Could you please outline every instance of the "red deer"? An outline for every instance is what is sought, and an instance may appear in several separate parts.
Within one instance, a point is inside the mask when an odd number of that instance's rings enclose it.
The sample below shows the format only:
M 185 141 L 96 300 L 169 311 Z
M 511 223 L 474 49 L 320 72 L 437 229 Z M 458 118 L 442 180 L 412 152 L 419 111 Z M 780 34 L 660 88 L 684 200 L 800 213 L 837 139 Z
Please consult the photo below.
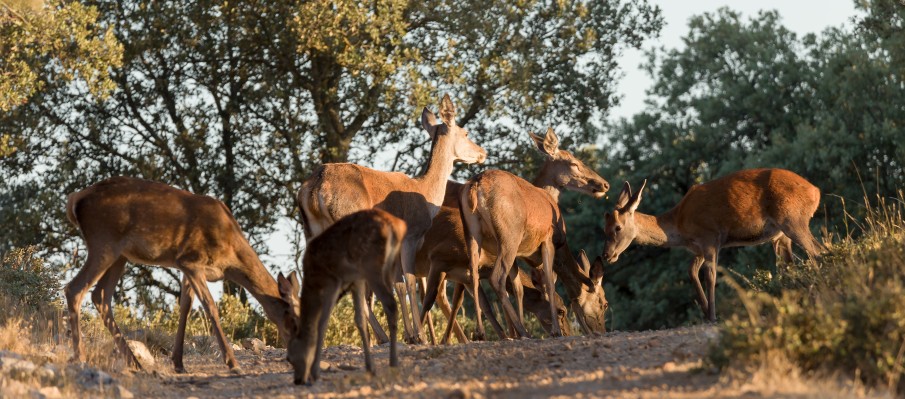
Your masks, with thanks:
M 245 237 L 229 209 L 221 202 L 208 196 L 198 195 L 157 182 L 127 177 L 113 177 L 69 195 L 67 205 L 67 217 L 80 230 L 88 249 L 87 259 L 81 269 L 65 288 L 75 360 L 85 361 L 79 326 L 80 309 L 84 294 L 97 283 L 92 300 L 106 326 L 111 333 L 118 348 L 131 367 L 141 368 L 114 320 L 111 308 L 115 286 L 124 274 L 126 262 L 176 268 L 183 272 L 179 322 L 172 359 L 177 372 L 184 372 L 183 350 L 186 321 L 195 294 L 199 296 L 204 310 L 208 316 L 225 361 L 230 368 L 238 369 L 238 363 L 220 325 L 217 307 L 205 282 L 228 279 L 247 289 L 261 304 L 268 318 L 280 326 L 288 304 L 281 299 L 277 283 L 263 265 Z M 286 331 L 280 329 L 281 338 L 287 338 Z
M 479 285 L 479 269 L 481 265 L 482 249 L 496 256 L 489 281 L 500 299 L 507 318 L 513 321 L 520 337 L 529 337 L 520 317 L 509 302 L 506 283 L 516 257 L 520 257 L 533 266 L 542 265 L 548 297 L 556 295 L 553 283 L 554 252 L 566 243 L 565 234 L 566 228 L 558 206 L 559 195 L 562 189 L 577 191 L 598 198 L 606 194 L 609 184 L 595 172 L 583 164 L 567 151 L 558 149 L 559 140 L 551 128 L 544 137 L 530 135 L 537 146 L 548 158 L 535 181 L 534 185 L 507 172 L 496 170 L 487 171 L 475 176 L 465 183 L 460 195 L 461 210 L 469 259 L 469 288 L 476 296 Z M 478 306 L 476 339 L 483 339 L 484 330 Z M 553 323 L 551 336 L 561 336 L 562 332 L 558 323 Z M 556 311 L 551 301 L 551 314 Z
M 303 277 L 299 304 L 294 313 L 283 319 L 284 327 L 289 333 L 287 356 L 294 370 L 294 384 L 310 384 L 318 379 L 320 359 L 329 318 L 332 309 L 341 295 L 348 291 L 352 291 L 355 314 L 355 323 L 361 335 L 366 367 L 369 372 L 374 371 L 367 328 L 368 308 L 366 303 L 369 289 L 384 306 L 389 326 L 390 352 L 390 367 L 398 366 L 396 341 L 397 329 L 397 304 L 392 292 L 398 273 L 398 258 L 406 230 L 405 222 L 380 209 L 358 211 L 342 218 L 320 234 L 309 241 L 303 260 Z M 288 280 L 280 276 L 280 292 L 286 302 L 298 298 L 298 282 L 292 278 Z
M 632 243 L 665 247 L 683 247 L 695 254 L 689 269 L 689 274 L 697 294 L 697 300 L 706 317 L 711 321 L 716 321 L 715 292 L 718 256 L 720 248 L 757 245 L 772 241 L 778 257 L 791 262 L 792 252 L 791 243 L 799 244 L 811 258 L 819 257 L 825 247 L 813 237 L 809 227 L 809 221 L 818 208 L 820 197 L 819 189 L 797 174 L 784 169 L 754 169 L 739 171 L 709 182 L 693 186 L 676 207 L 658 216 L 651 216 L 637 211 L 646 180 L 636 194 L 632 194 L 630 184 L 626 182 L 613 212 L 605 214 L 605 257 L 609 263 L 614 263 L 622 252 Z M 706 264 L 704 275 L 708 288 L 708 296 L 704 291 L 699 276 L 700 268 Z
M 452 173 L 455 162 L 482 163 L 486 158 L 486 152 L 469 139 L 467 131 L 455 123 L 456 109 L 447 94 L 440 102 L 440 123 L 426 107 L 422 113 L 422 125 L 432 140 L 432 147 L 422 175 L 412 178 L 397 172 L 383 172 L 352 164 L 326 164 L 317 169 L 299 190 L 297 200 L 302 211 L 307 239 L 313 238 L 342 217 L 363 209 L 380 208 L 404 220 L 409 230 L 402 244 L 401 255 L 401 268 L 404 275 L 404 283 L 396 286 L 402 298 L 408 291 L 413 319 L 410 332 L 405 300 L 400 301 L 403 307 L 403 321 L 409 341 L 423 343 L 415 290 L 415 255 L 434 217 L 439 211 L 446 188 L 446 182 Z

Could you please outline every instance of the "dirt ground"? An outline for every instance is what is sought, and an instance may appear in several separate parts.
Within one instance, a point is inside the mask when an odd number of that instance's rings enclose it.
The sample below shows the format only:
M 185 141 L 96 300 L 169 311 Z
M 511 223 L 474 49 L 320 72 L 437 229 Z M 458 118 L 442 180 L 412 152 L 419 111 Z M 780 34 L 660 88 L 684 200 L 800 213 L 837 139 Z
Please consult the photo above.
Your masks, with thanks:
M 380 370 L 373 376 L 364 371 L 361 348 L 348 346 L 326 348 L 321 380 L 311 387 L 293 385 L 291 370 L 282 349 L 268 349 L 259 354 L 245 350 L 236 353 L 243 368 L 240 373 L 231 373 L 219 360 L 209 356 L 186 357 L 187 374 L 174 374 L 169 363 L 163 358 L 156 372 L 121 376 L 120 380 L 138 397 L 195 397 L 199 398 L 266 397 L 308 397 L 331 398 L 384 397 L 462 398 L 587 397 L 680 398 L 703 397 L 828 397 L 810 385 L 798 383 L 778 387 L 773 384 L 734 383 L 728 378 L 706 368 L 702 360 L 717 332 L 711 325 L 642 332 L 613 332 L 598 336 L 473 343 L 466 345 L 436 346 L 401 346 L 400 355 L 401 367 L 395 370 L 387 368 L 387 346 L 376 347 L 375 365 Z M 837 390 L 833 396 L 850 396 Z

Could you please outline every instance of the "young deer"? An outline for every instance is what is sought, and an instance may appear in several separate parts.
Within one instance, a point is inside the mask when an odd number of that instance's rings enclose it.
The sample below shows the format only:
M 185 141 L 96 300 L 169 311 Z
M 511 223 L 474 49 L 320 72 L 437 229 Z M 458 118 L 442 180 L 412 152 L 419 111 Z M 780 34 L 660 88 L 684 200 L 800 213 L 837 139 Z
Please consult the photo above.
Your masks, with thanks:
M 297 199 L 304 221 L 306 238 L 310 239 L 318 235 L 337 220 L 358 210 L 377 208 L 384 210 L 404 220 L 409 230 L 402 244 L 401 255 L 401 269 L 404 274 L 404 284 L 396 285 L 400 296 L 405 298 L 405 291 L 409 295 L 413 319 L 410 326 L 405 309 L 406 301 L 402 299 L 403 321 L 408 341 L 423 343 L 418 315 L 415 285 L 415 256 L 424 236 L 440 208 L 446 188 L 446 182 L 452 173 L 455 162 L 482 163 L 486 158 L 486 152 L 468 138 L 468 132 L 455 123 L 456 109 L 447 94 L 441 101 L 439 113 L 441 122 L 426 107 L 422 113 L 422 125 L 432 140 L 431 151 L 422 175 L 412 178 L 397 172 L 383 172 L 352 164 L 326 164 L 317 169 L 309 179 L 305 181 L 298 193 Z
M 558 197 L 563 188 L 587 194 L 599 198 L 604 196 L 609 187 L 608 183 L 595 172 L 576 159 L 572 154 L 558 148 L 559 140 L 552 129 L 548 129 L 544 138 L 529 134 L 537 146 L 548 158 L 535 181 L 534 185 L 507 172 L 496 170 L 487 171 L 475 176 L 465 183 L 460 195 L 461 211 L 469 257 L 469 287 L 477 296 L 480 263 L 482 255 L 481 250 L 486 250 L 496 255 L 490 280 L 492 286 L 497 293 L 507 317 L 514 323 L 520 337 L 529 337 L 520 317 L 509 302 L 506 284 L 510 269 L 518 256 L 533 266 L 543 265 L 548 298 L 556 295 L 553 283 L 554 252 L 566 243 L 565 234 L 566 228 L 558 207 Z M 483 339 L 484 330 L 478 306 L 476 339 Z M 551 335 L 559 337 L 562 333 L 557 322 L 553 324 Z M 556 311 L 551 301 L 551 314 Z
M 79 322 L 81 302 L 88 289 L 97 284 L 92 296 L 93 302 L 120 351 L 131 367 L 141 368 L 114 320 L 111 307 L 116 284 L 124 274 L 126 262 L 177 268 L 183 272 L 179 320 L 172 360 L 177 371 L 185 372 L 182 358 L 186 322 L 194 294 L 198 295 L 209 318 L 226 364 L 236 370 L 238 363 L 221 327 L 217 309 L 206 283 L 226 278 L 246 288 L 261 304 L 268 318 L 276 323 L 284 341 L 288 334 L 280 327 L 288 304 L 281 299 L 277 284 L 249 244 L 229 209 L 221 202 L 213 198 L 177 189 L 162 183 L 127 177 L 113 177 L 69 195 L 66 209 L 69 220 L 80 230 L 88 248 L 87 261 L 65 288 L 75 360 L 84 361 Z
M 605 257 L 610 264 L 616 262 L 620 254 L 633 242 L 644 245 L 686 248 L 695 255 L 689 269 L 689 275 L 696 290 L 698 303 L 709 321 L 716 321 L 715 292 L 718 251 L 725 247 L 756 245 L 772 241 L 778 257 L 791 262 L 791 242 L 801 246 L 811 258 L 818 257 L 825 248 L 813 236 L 809 228 L 809 221 L 818 208 L 820 197 L 819 189 L 797 174 L 784 169 L 754 169 L 735 172 L 715 180 L 692 187 L 676 207 L 657 217 L 637 212 L 646 180 L 634 196 L 627 181 L 613 211 L 605 215 Z M 699 278 L 699 270 L 706 264 L 704 276 L 708 287 L 709 298 L 705 293 Z
M 368 289 L 372 291 L 384 307 L 389 327 L 390 351 L 390 367 L 398 366 L 396 341 L 397 329 L 397 304 L 392 291 L 399 271 L 396 267 L 402 243 L 407 229 L 404 221 L 377 208 L 353 213 L 339 220 L 319 235 L 309 241 L 303 260 L 303 277 L 300 301 L 293 303 L 298 298 L 298 282 L 293 278 L 279 277 L 280 293 L 286 301 L 294 304 L 283 319 L 284 327 L 289 333 L 288 359 L 294 368 L 294 384 L 310 384 L 318 379 L 320 359 L 330 313 L 340 296 L 348 291 L 352 292 L 355 311 L 355 323 L 361 335 L 366 367 L 368 371 L 374 372 L 367 329 L 368 309 L 366 302 Z

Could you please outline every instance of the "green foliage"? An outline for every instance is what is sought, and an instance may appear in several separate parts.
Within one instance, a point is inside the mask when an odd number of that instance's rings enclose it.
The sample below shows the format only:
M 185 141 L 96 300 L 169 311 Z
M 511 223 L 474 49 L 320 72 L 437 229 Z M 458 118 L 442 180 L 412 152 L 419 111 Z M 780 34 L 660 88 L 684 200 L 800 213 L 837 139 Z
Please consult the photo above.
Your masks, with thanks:
M 0 265 L 0 297 L 4 297 L 4 303 L 13 304 L 24 307 L 23 311 L 35 311 L 50 307 L 59 302 L 60 276 L 45 264 L 44 260 L 36 255 L 37 247 L 27 247 L 12 250 L 5 254 Z M 8 313 L 16 313 L 9 310 L 0 315 L 0 320 Z
M 856 205 L 864 195 L 886 197 L 905 184 L 905 149 L 900 145 L 905 112 L 898 104 L 905 102 L 904 70 L 898 62 L 905 54 L 900 44 L 905 38 L 905 8 L 893 1 L 861 2 L 866 12 L 855 28 L 831 28 L 819 34 L 799 37 L 784 27 L 777 12 L 763 11 L 748 19 L 726 8 L 691 18 L 684 48 L 652 50 L 647 68 L 654 79 L 646 110 L 627 120 L 616 121 L 605 127 L 604 139 L 612 145 L 600 151 L 600 174 L 618 188 L 627 180 L 636 188 L 644 178 L 649 182 L 639 211 L 656 215 L 673 208 L 692 186 L 743 168 L 772 167 L 787 168 L 805 177 L 822 190 L 821 206 L 811 223 L 812 229 L 823 230 L 825 236 L 846 236 L 853 228 L 848 217 L 863 218 L 868 208 Z M 605 278 L 615 329 L 644 329 L 677 326 L 701 319 L 686 272 L 692 258 L 686 251 L 633 246 L 621 256 L 619 263 L 607 267 Z M 576 213 L 567 216 L 572 247 L 602 249 L 602 212 L 613 209 L 614 198 L 601 205 L 574 207 Z M 771 246 L 726 249 L 720 253 L 720 264 L 744 279 L 752 279 L 758 270 L 777 275 Z M 731 305 L 724 300 L 733 290 L 720 284 L 717 294 L 718 315 L 731 310 Z
M 797 264 L 786 273 L 770 279 L 756 279 L 738 292 L 744 305 L 722 324 L 720 341 L 711 354 L 711 360 L 721 366 L 742 366 L 755 365 L 773 356 L 783 356 L 806 370 L 843 371 L 848 375 L 859 375 L 868 383 L 885 383 L 891 388 L 905 389 L 900 380 L 905 364 L 905 249 L 905 223 L 900 205 L 886 205 L 882 203 L 868 215 L 864 235 L 857 239 L 848 237 L 833 247 L 832 251 L 816 264 Z

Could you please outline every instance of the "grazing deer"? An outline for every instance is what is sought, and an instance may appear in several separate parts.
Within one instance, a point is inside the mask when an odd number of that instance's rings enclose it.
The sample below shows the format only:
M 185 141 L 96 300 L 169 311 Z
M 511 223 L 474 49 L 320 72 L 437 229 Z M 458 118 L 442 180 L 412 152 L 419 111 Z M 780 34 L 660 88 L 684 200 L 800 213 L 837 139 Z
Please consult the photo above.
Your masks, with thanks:
M 423 342 L 415 292 L 415 255 L 434 217 L 439 211 L 446 188 L 446 182 L 452 173 L 455 162 L 482 163 L 486 158 L 486 151 L 469 140 L 467 131 L 455 123 L 456 109 L 447 94 L 441 101 L 439 112 L 441 123 L 426 107 L 422 113 L 422 125 L 432 139 L 431 151 L 422 175 L 412 178 L 397 172 L 383 172 L 348 163 L 322 165 L 302 186 L 297 197 L 304 221 L 306 236 L 310 240 L 342 217 L 359 210 L 377 208 L 384 210 L 404 220 L 408 228 L 408 232 L 402 244 L 401 255 L 401 269 L 404 274 L 404 284 L 397 284 L 403 308 L 403 323 L 406 329 L 407 340 L 418 343 Z M 410 332 L 406 308 L 405 291 L 410 297 L 412 320 Z
M 448 318 L 455 313 L 448 310 L 449 305 L 445 297 L 443 281 L 447 278 L 458 284 L 470 283 L 468 257 L 460 208 L 459 198 L 463 184 L 450 181 L 447 185 L 447 192 L 440 212 L 435 218 L 422 246 L 417 255 L 417 270 L 420 277 L 428 269 L 427 292 L 422 309 L 422 319 L 427 315 L 436 298 L 440 301 L 441 309 Z M 579 267 L 566 244 L 557 251 L 554 268 L 563 281 L 575 312 L 585 334 L 593 332 L 604 332 L 603 316 L 607 305 L 603 288 L 601 284 L 603 268 L 602 263 L 593 269 L 587 265 L 586 256 L 584 267 Z M 480 263 L 481 278 L 489 278 L 490 267 L 494 264 L 496 257 L 488 251 L 482 251 Z M 549 317 L 551 311 L 545 298 L 543 302 L 547 307 L 544 315 L 540 314 L 537 301 L 523 306 L 539 317 Z M 552 186 L 558 173 L 545 173 L 546 178 L 536 181 L 541 187 Z M 519 301 L 521 287 L 508 284 L 508 289 Z M 488 314 L 489 320 L 499 336 L 503 337 L 502 330 L 494 318 Z M 520 273 L 520 281 L 529 282 L 536 276 Z M 524 286 L 526 302 L 534 298 L 527 298 L 529 287 L 544 285 L 538 283 Z M 453 317 L 448 326 L 458 328 Z M 461 343 L 466 340 L 455 329 Z M 482 312 L 487 313 L 490 307 L 482 306 Z M 560 156 L 565 158 L 569 154 L 564 152 Z M 554 163 L 554 159 L 548 159 L 547 163 Z
M 227 365 L 232 369 L 238 369 L 238 363 L 220 325 L 217 307 L 205 282 L 229 279 L 247 289 L 261 304 L 268 318 L 280 326 L 288 304 L 282 300 L 275 280 L 267 271 L 246 239 L 229 209 L 221 202 L 213 198 L 177 189 L 165 184 L 136 178 L 113 177 L 69 195 L 66 209 L 69 220 L 80 230 L 88 248 L 86 263 L 65 288 L 75 361 L 84 361 L 79 322 L 81 304 L 86 291 L 97 284 L 92 294 L 92 300 L 106 326 L 111 333 L 118 348 L 131 367 L 141 368 L 114 320 L 111 308 L 115 286 L 125 272 L 126 262 L 176 268 L 183 272 L 179 322 L 172 359 L 177 372 L 184 372 L 183 353 L 185 327 L 194 294 L 198 295 L 209 319 Z M 285 340 L 288 334 L 280 328 L 280 335 Z
M 390 367 L 398 366 L 396 341 L 397 329 L 397 305 L 392 290 L 398 274 L 398 257 L 407 229 L 404 221 L 377 208 L 353 213 L 339 220 L 326 230 L 309 241 L 303 260 L 303 276 L 299 306 L 293 306 L 294 313 L 283 319 L 284 327 L 290 334 L 288 345 L 288 359 L 294 370 L 294 381 L 296 385 L 312 383 L 318 379 L 320 359 L 330 313 L 340 296 L 348 291 L 352 291 L 355 313 L 355 323 L 361 335 L 366 367 L 367 371 L 374 372 L 367 328 L 368 311 L 367 303 L 368 290 L 372 291 L 384 307 L 389 326 L 390 352 Z M 280 276 L 280 292 L 286 302 L 298 297 L 298 281 L 293 279 L 288 280 Z
M 726 247 L 759 245 L 771 240 L 779 257 L 791 262 L 791 241 L 804 249 L 810 258 L 818 257 L 826 248 L 814 238 L 809 228 L 809 221 L 818 208 L 820 197 L 819 189 L 797 174 L 784 169 L 753 169 L 739 171 L 709 182 L 693 186 L 676 207 L 656 217 L 637 212 L 646 180 L 636 194 L 632 194 L 630 184 L 626 182 L 613 212 L 605 214 L 605 257 L 610 264 L 616 262 L 620 254 L 632 243 L 665 247 L 683 247 L 695 254 L 689 269 L 689 275 L 695 288 L 699 305 L 709 321 L 716 321 L 715 290 L 719 249 Z M 699 276 L 700 268 L 706 264 L 704 276 L 708 286 L 709 296 L 705 294 Z
M 553 280 L 554 252 L 566 243 L 566 227 L 558 206 L 559 193 L 564 189 L 580 192 L 599 198 L 604 196 L 610 185 L 606 181 L 568 152 L 558 148 L 559 140 L 552 129 L 548 129 L 544 138 L 528 133 L 539 149 L 548 158 L 533 185 L 507 172 L 496 170 L 487 171 L 475 176 L 465 183 L 460 194 L 461 211 L 469 260 L 469 287 L 476 296 L 479 285 L 479 270 L 483 249 L 495 255 L 490 281 L 500 300 L 507 317 L 512 320 L 520 337 L 529 337 L 520 317 L 509 301 L 506 286 L 507 277 L 516 257 L 520 257 L 534 267 L 542 263 L 548 297 L 555 295 Z M 483 339 L 484 330 L 478 306 L 476 339 Z M 562 332 L 558 323 L 553 323 L 551 336 L 561 336 Z M 556 313 L 551 301 L 551 313 Z

